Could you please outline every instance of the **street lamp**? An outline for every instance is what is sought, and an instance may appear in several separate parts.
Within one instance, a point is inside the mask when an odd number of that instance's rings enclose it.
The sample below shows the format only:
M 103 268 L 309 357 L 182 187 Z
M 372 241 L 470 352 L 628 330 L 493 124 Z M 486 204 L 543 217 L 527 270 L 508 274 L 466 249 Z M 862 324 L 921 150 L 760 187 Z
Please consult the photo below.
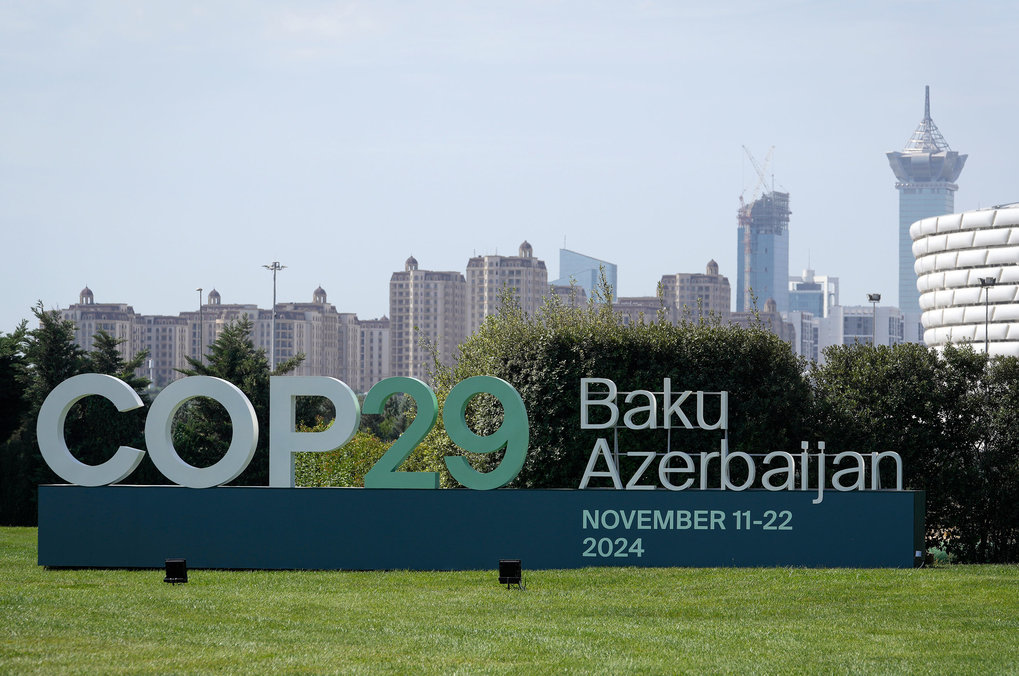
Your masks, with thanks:
M 996 278 L 990 277 L 982 277 L 977 279 L 984 290 L 985 310 L 985 356 L 989 356 L 989 337 L 988 333 L 989 327 L 989 295 L 990 287 L 996 286 Z
M 872 303 L 873 310 L 872 313 L 872 346 L 877 347 L 876 338 L 876 305 L 881 299 L 881 293 L 867 293 L 868 301 Z
M 277 261 L 275 261 L 270 265 L 262 265 L 266 269 L 272 271 L 273 275 L 273 297 L 272 310 L 270 360 L 270 371 L 275 371 L 275 348 L 276 326 L 276 295 L 277 291 L 276 282 L 277 272 L 286 268 L 288 266 L 282 265 Z
M 203 311 L 202 296 L 203 288 L 199 286 L 196 290 L 198 294 L 199 306 L 199 330 L 198 353 L 200 364 L 202 364 L 204 355 L 203 336 Z

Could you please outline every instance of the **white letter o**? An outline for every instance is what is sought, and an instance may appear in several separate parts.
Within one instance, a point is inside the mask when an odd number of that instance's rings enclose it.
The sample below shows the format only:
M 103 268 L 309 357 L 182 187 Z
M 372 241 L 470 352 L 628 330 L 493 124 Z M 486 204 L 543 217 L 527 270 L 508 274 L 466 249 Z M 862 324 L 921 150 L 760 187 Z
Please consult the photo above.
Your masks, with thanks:
M 208 376 L 192 376 L 172 382 L 154 400 L 146 420 L 145 435 L 147 449 L 154 464 L 167 478 L 180 485 L 193 488 L 206 488 L 228 483 L 241 474 L 251 461 L 256 449 L 258 434 L 258 424 L 253 406 L 240 389 L 226 380 Z M 233 435 L 227 452 L 217 463 L 205 468 L 194 467 L 182 460 L 174 448 L 172 441 L 172 425 L 175 414 L 186 401 L 197 396 L 209 397 L 220 403 L 229 414 Z

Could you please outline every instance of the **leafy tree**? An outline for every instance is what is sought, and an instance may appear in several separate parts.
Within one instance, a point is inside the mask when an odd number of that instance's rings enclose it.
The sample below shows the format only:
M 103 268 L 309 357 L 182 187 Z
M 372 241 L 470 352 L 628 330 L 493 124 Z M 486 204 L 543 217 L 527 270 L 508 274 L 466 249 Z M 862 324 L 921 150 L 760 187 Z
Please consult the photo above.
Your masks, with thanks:
M 13 372 L 14 381 L 11 390 L 4 387 L 4 396 L 16 391 L 22 395 L 17 428 L 0 450 L 2 522 L 13 524 L 35 524 L 37 517 L 37 485 L 63 482 L 45 464 L 39 451 L 35 425 L 42 404 L 53 388 L 72 376 L 88 372 L 109 374 L 123 379 L 141 394 L 149 381 L 136 377 L 133 372 L 145 359 L 145 352 L 125 363 L 117 348 L 121 342 L 102 331 L 95 335 L 95 350 L 85 353 L 75 342 L 75 328 L 73 322 L 62 320 L 57 312 L 44 310 L 40 302 L 32 309 L 39 326 L 29 332 L 24 324 L 14 333 L 0 340 L 0 365 L 10 359 L 11 371 L 0 371 L 4 376 Z M 143 448 L 144 409 L 121 413 L 109 402 L 99 397 L 88 397 L 71 409 L 65 423 L 65 441 L 75 457 L 87 464 L 98 464 L 108 459 L 121 444 Z M 152 466 L 144 461 L 133 477 L 159 475 Z M 19 410 L 12 401 L 10 409 Z
M 6 442 L 22 423 L 22 417 L 27 407 L 23 396 L 24 392 L 23 383 L 19 376 L 24 367 L 23 345 L 27 332 L 24 320 L 12 334 L 0 334 L 0 444 Z
M 979 502 L 979 472 L 975 454 L 983 430 L 980 425 L 985 399 L 981 394 L 985 359 L 968 348 L 946 347 L 943 353 L 917 344 L 903 344 L 892 347 L 860 345 L 828 347 L 824 366 L 814 366 L 810 374 L 816 402 L 813 424 L 819 435 L 827 441 L 829 453 L 852 450 L 862 452 L 897 451 L 903 458 L 905 488 L 926 491 L 929 544 L 952 548 L 958 555 L 971 550 L 976 533 L 967 521 L 975 503 Z
M 45 399 L 55 387 L 72 376 L 85 372 L 88 361 L 85 353 L 75 341 L 75 325 L 71 320 L 62 320 L 56 311 L 45 311 L 40 301 L 32 310 L 39 323 L 39 327 L 28 332 L 25 342 L 25 361 L 27 368 L 22 371 L 22 380 L 31 418 L 35 418 Z
M 362 413 L 360 431 L 368 433 L 383 441 L 391 442 L 400 436 L 413 420 L 416 413 L 416 407 L 413 398 L 400 394 L 392 396 L 386 401 L 383 414 L 378 415 Z
M 986 414 L 982 422 L 987 428 L 986 443 L 976 455 L 976 465 L 981 499 L 973 519 L 977 534 L 971 559 L 990 562 L 1019 562 L 1019 455 L 1016 451 L 1019 447 L 1019 357 L 1000 357 L 988 364 L 987 387 L 985 394 Z
M 126 445 L 144 450 L 144 422 L 150 400 L 147 390 L 150 380 L 135 374 L 149 356 L 146 350 L 126 361 L 118 348 L 125 340 L 116 338 L 101 330 L 93 336 L 93 349 L 84 356 L 82 373 L 95 373 L 114 376 L 131 386 L 142 399 L 146 406 L 131 411 L 119 412 L 111 402 L 101 397 L 88 397 L 79 402 L 69 413 L 65 427 L 65 438 L 75 457 L 86 464 L 97 465 L 110 459 L 120 445 Z M 142 484 L 165 483 L 165 479 L 146 455 L 139 466 L 124 482 Z
M 37 485 L 62 481 L 45 464 L 38 449 L 35 425 L 42 403 L 53 388 L 68 378 L 82 372 L 87 361 L 84 353 L 74 341 L 74 322 L 62 320 L 56 311 L 45 311 L 40 302 L 31 310 L 39 323 L 37 328 L 24 332 L 21 342 L 23 357 L 17 367 L 15 376 L 24 397 L 23 414 L 18 428 L 2 448 L 2 475 L 0 489 L 4 524 L 33 525 L 37 518 Z
M 294 370 L 305 359 L 303 354 L 283 362 L 271 372 L 265 351 L 255 347 L 251 339 L 253 324 L 247 316 L 225 327 L 210 348 L 210 352 L 203 361 L 187 357 L 189 368 L 179 371 L 186 376 L 213 376 L 229 381 L 240 389 L 250 401 L 255 411 L 260 433 L 255 455 L 250 465 L 235 482 L 244 485 L 268 485 L 268 445 L 269 379 L 271 375 L 284 375 Z M 228 415 L 222 406 L 209 398 L 199 397 L 189 401 L 179 412 L 173 430 L 173 442 L 178 453 L 187 463 L 201 467 L 209 466 L 220 460 L 228 448 L 232 435 L 232 429 Z
M 481 328 L 462 345 L 457 365 L 447 368 L 440 365 L 435 372 L 440 403 L 456 383 L 472 375 L 494 375 L 512 383 L 524 400 L 531 422 L 530 448 L 525 464 L 514 485 L 522 487 L 577 487 L 597 438 L 607 435 L 604 430 L 580 430 L 580 378 L 597 377 L 612 379 L 622 392 L 643 389 L 660 392 L 665 378 L 670 378 L 672 390 L 729 391 L 729 449 L 758 452 L 799 446 L 802 412 L 809 407 L 810 393 L 802 374 L 804 365 L 779 338 L 761 328 L 744 329 L 708 319 L 672 325 L 663 316 L 652 322 L 624 325 L 612 305 L 609 289 L 596 292 L 587 307 L 573 308 L 552 297 L 533 317 L 526 317 L 511 298 L 504 298 L 500 313 L 486 319 Z M 672 435 L 663 429 L 638 431 L 619 430 L 620 450 L 655 450 L 718 451 L 721 432 L 674 429 Z M 500 405 L 491 398 L 477 397 L 468 412 L 470 426 L 479 434 L 491 434 L 501 422 Z M 432 433 L 440 455 L 460 453 L 438 428 Z M 482 471 L 496 464 L 502 455 L 474 456 L 471 461 Z M 718 412 L 716 399 L 713 410 L 705 418 L 715 420 Z M 451 485 L 451 479 L 444 475 L 445 485 Z

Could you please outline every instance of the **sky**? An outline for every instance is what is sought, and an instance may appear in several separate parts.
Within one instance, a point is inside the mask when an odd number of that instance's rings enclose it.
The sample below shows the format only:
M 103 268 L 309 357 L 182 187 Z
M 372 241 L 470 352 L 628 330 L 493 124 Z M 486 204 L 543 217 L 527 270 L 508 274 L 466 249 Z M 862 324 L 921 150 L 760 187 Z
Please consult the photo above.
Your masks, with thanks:
M 320 284 L 338 310 L 369 318 L 388 314 L 388 280 L 412 254 L 423 269 L 463 271 L 472 254 L 514 254 L 525 238 L 556 278 L 560 246 L 617 263 L 619 296 L 653 295 L 663 274 L 701 272 L 712 258 L 736 289 L 736 215 L 740 195 L 751 197 L 758 181 L 743 145 L 761 162 L 774 145 L 768 180 L 791 195 L 790 274 L 808 267 L 840 278 L 842 305 L 865 304 L 867 292 L 883 292 L 885 305 L 897 303 L 897 191 L 884 153 L 902 148 L 923 116 L 924 85 L 931 85 L 932 117 L 953 149 L 969 155 L 954 202 L 957 211 L 1019 201 L 1018 53 L 1019 15 L 1011 2 L 877 1 L 871 2 L 596 0 L 259 2 L 255 1 L 0 0 L 0 223 L 2 238 L 0 332 L 13 330 L 39 300 L 47 309 L 68 307 L 87 284 L 98 302 L 126 302 L 141 314 L 175 314 L 198 307 L 198 287 L 220 291 L 224 303 L 272 304 L 272 274 L 261 266 L 279 260 L 278 300 L 307 302 Z

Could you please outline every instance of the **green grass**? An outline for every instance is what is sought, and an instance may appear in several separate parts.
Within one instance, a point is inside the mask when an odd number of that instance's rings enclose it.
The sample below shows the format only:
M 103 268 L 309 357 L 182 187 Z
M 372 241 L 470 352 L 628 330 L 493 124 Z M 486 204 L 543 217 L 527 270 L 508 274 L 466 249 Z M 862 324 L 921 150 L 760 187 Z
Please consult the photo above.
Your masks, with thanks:
M 377 673 L 683 672 L 770 673 L 862 672 L 907 673 L 1019 673 L 1019 568 L 1012 566 L 949 566 L 920 570 L 708 569 L 601 568 L 570 571 L 526 571 L 524 592 L 499 587 L 495 572 L 329 572 L 191 571 L 188 585 L 164 585 L 163 571 L 47 570 L 36 565 L 36 529 L 0 528 L 0 673 L 364 672 Z

